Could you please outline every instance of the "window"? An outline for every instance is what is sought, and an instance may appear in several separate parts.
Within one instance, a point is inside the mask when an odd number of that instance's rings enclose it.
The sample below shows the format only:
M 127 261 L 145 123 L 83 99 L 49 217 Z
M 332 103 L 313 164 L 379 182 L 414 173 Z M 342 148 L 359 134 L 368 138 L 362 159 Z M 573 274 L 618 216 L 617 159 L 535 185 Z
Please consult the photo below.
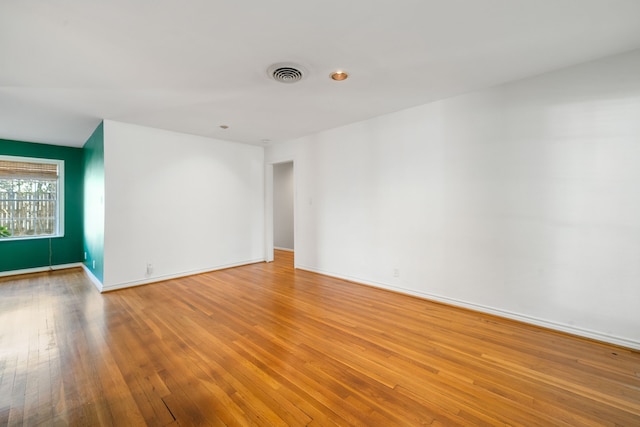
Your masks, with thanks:
M 0 240 L 30 238 L 63 236 L 64 232 L 63 227 L 63 210 L 64 162 L 60 160 L 52 160 L 7 156 L 0 156 Z

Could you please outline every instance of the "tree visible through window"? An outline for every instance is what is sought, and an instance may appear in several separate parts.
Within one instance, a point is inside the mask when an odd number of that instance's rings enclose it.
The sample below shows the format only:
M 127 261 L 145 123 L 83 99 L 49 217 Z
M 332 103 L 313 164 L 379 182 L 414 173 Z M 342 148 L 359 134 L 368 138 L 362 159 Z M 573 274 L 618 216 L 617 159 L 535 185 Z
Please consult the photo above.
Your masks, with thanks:
M 63 165 L 63 161 L 4 156 L 0 156 L 0 238 L 20 238 L 52 236 L 62 235 L 61 206 Z

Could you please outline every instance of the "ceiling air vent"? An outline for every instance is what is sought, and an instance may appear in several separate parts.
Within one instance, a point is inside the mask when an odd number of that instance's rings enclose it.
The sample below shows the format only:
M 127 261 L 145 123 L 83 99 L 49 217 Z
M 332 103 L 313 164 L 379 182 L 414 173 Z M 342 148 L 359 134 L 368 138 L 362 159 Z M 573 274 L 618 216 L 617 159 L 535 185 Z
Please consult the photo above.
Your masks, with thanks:
M 305 73 L 304 69 L 300 66 L 295 64 L 289 63 L 279 63 L 271 66 L 268 70 L 268 75 L 276 81 L 289 84 L 298 82 L 304 77 Z

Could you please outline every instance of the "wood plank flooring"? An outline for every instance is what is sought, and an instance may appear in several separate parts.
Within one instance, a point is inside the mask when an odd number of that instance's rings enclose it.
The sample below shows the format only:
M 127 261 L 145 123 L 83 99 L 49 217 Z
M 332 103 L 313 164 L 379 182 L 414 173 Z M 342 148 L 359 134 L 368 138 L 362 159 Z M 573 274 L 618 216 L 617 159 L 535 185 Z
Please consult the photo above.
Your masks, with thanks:
M 293 269 L 291 253 L 278 251 L 275 263 L 257 264 L 99 295 L 80 269 L 0 279 L 0 426 L 70 425 L 75 426 L 190 426 L 194 425 L 321 426 L 346 425 L 375 426 L 433 425 L 594 426 L 640 426 L 640 353 L 569 336 L 518 323 Z

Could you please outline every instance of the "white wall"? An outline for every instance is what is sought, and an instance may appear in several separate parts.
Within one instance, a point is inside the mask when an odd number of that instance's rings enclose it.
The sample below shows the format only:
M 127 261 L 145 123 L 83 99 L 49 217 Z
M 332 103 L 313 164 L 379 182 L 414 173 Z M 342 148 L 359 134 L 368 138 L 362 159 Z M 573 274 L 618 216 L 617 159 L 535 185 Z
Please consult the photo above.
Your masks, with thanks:
M 264 157 L 262 148 L 105 120 L 105 262 L 104 289 L 107 290 L 236 265 L 264 260 Z M 147 274 L 147 263 L 153 264 L 152 274 Z
M 265 161 L 286 157 L 295 159 L 296 203 L 296 263 L 298 267 L 461 305 L 640 349 L 640 101 L 640 51 L 606 59 L 434 103 L 310 136 L 267 149 Z
M 294 192 L 293 167 L 293 162 L 287 162 L 273 165 L 273 204 L 274 236 L 274 245 L 276 248 L 294 250 L 294 201 L 293 196 Z

